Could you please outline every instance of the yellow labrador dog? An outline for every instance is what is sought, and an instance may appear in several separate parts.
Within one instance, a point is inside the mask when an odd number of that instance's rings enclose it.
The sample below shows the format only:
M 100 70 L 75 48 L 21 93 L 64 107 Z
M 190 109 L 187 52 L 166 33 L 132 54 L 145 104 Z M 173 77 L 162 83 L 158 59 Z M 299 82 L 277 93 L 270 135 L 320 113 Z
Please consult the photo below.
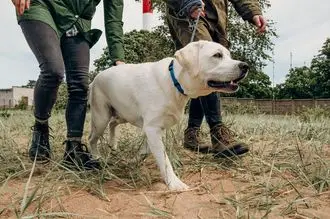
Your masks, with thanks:
M 206 41 L 197 41 L 189 44 L 176 52 L 174 58 L 166 58 L 156 62 L 137 64 L 128 64 L 112 67 L 98 74 L 90 86 L 90 93 L 91 127 L 89 139 L 92 155 L 100 157 L 97 147 L 97 142 L 110 121 L 110 143 L 115 148 L 115 128 L 119 123 L 128 122 L 142 129 L 147 138 L 146 152 L 149 148 L 157 162 L 162 177 L 170 190 L 185 190 L 189 187 L 179 179 L 174 172 L 165 150 L 162 140 L 162 131 L 178 123 L 182 118 L 187 101 L 191 98 L 207 95 L 214 91 L 229 93 L 236 92 L 239 87 L 237 83 L 247 75 L 248 67 L 246 63 L 232 59 L 229 50 L 217 43 Z

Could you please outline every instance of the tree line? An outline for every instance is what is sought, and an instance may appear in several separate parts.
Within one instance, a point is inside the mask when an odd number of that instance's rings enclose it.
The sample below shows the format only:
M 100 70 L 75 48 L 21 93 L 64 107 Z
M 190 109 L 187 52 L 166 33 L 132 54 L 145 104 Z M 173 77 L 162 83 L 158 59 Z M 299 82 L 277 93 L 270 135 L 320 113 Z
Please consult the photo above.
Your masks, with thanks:
M 244 22 L 230 5 L 229 11 L 228 37 L 231 44 L 231 51 L 233 58 L 241 60 L 249 63 L 250 69 L 248 77 L 241 82 L 241 88 L 237 93 L 230 95 L 241 98 L 249 98 L 262 99 L 275 98 L 279 99 L 288 98 L 296 99 L 307 98 L 330 98 L 330 38 L 326 39 L 318 54 L 314 56 L 309 66 L 303 66 L 290 69 L 284 82 L 273 87 L 269 76 L 263 72 L 263 69 L 269 61 L 273 61 L 271 55 L 274 49 L 273 38 L 277 38 L 275 24 L 272 20 L 268 20 L 269 24 L 266 33 L 261 35 L 256 33 L 253 27 L 248 22 Z M 174 44 L 170 36 L 165 16 L 166 14 L 166 8 L 163 0 L 153 0 L 154 8 L 160 12 L 163 24 L 155 28 L 151 31 L 139 30 L 134 30 L 124 34 L 124 49 L 127 63 L 136 63 L 157 61 L 163 58 L 173 56 L 175 52 Z M 90 73 L 91 81 L 98 72 L 110 67 L 111 63 L 108 48 L 104 48 L 100 57 L 94 61 L 95 70 Z M 261 6 L 264 13 L 271 5 L 269 0 L 259 0 Z M 63 85 L 59 93 L 65 92 Z M 59 94 L 59 97 L 63 96 L 66 98 L 65 94 Z M 32 84 L 30 80 L 29 87 Z
M 303 98 L 330 98 L 330 39 L 326 39 L 325 43 L 319 53 L 313 59 L 309 67 L 305 66 L 290 69 L 287 75 L 284 83 L 276 85 L 273 89 L 272 84 L 269 76 L 262 71 L 268 61 L 272 61 L 271 55 L 274 48 L 273 38 L 278 37 L 276 33 L 275 24 L 272 20 L 269 20 L 268 30 L 265 34 L 259 35 L 248 22 L 244 22 L 235 11 L 231 5 L 229 11 L 228 37 L 231 44 L 231 52 L 233 57 L 240 60 L 245 61 L 250 64 L 250 69 L 248 77 L 241 82 L 241 89 L 236 93 L 232 95 L 241 98 L 254 98 L 258 99 L 277 98 L 277 99 L 290 98 L 296 99 Z M 156 27 L 152 32 L 141 30 L 140 31 L 134 30 L 124 34 L 124 46 L 126 57 L 126 62 L 131 63 L 136 63 L 152 61 L 156 61 L 169 56 L 173 56 L 175 51 L 174 44 L 170 36 L 165 17 L 166 9 L 165 4 L 163 0 L 153 0 L 154 6 L 161 14 L 163 25 Z M 111 63 L 109 56 L 108 48 L 104 48 L 103 55 L 94 61 L 95 70 L 92 73 L 92 78 L 100 71 L 109 67 Z M 265 12 L 271 5 L 268 0 L 259 0 L 262 10 Z

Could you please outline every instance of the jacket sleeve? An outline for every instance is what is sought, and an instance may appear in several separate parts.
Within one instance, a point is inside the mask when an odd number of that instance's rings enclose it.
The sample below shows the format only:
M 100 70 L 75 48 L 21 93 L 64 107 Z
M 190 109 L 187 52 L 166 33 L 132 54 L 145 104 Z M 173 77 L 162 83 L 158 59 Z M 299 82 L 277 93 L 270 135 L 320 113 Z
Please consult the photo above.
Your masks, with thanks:
M 104 19 L 106 38 L 109 50 L 111 60 L 113 63 L 119 60 L 124 61 L 123 32 L 123 23 L 122 19 L 123 11 L 123 0 L 103 0 L 104 6 Z
M 242 18 L 247 21 L 252 22 L 252 20 L 253 16 L 258 15 L 262 15 L 261 9 L 259 4 L 258 0 L 230 0 L 233 5 L 235 9 Z

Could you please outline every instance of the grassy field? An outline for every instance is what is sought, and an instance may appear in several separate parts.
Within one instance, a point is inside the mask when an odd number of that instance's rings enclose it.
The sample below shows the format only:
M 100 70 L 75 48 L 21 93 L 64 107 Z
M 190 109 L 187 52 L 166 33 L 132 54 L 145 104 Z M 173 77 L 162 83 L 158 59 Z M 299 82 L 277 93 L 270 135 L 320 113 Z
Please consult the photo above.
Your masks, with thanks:
M 103 164 L 105 168 L 98 172 L 74 172 L 62 167 L 61 162 L 64 148 L 62 144 L 65 139 L 66 131 L 63 112 L 54 113 L 51 119 L 53 159 L 49 165 L 35 165 L 28 160 L 27 153 L 33 120 L 32 113 L 28 111 L 10 111 L 9 114 L 0 112 L 0 218 L 150 218 L 154 217 L 167 218 L 330 218 L 330 118 L 315 116 L 311 113 L 298 116 L 242 115 L 225 115 L 224 119 L 237 134 L 240 139 L 248 143 L 251 149 L 250 153 L 242 158 L 226 159 L 215 159 L 210 155 L 196 154 L 182 148 L 182 136 L 186 120 L 164 133 L 164 140 L 173 166 L 178 175 L 191 187 L 190 191 L 180 193 L 168 192 L 160 177 L 158 169 L 152 156 L 142 159 L 136 156 L 138 150 L 144 140 L 141 132 L 128 124 L 120 126 L 119 151 L 113 151 L 108 147 L 106 134 L 100 145 L 104 157 Z M 86 143 L 89 130 L 89 116 L 88 114 L 84 139 Z M 208 139 L 208 128 L 204 125 L 203 132 Z

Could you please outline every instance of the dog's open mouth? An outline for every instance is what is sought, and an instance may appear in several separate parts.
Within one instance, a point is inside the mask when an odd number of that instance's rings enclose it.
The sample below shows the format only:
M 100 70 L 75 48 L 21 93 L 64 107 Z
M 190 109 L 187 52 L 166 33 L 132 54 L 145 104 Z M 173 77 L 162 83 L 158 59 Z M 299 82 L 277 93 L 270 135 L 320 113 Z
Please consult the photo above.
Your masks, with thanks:
M 207 83 L 209 87 L 215 88 L 228 91 L 230 92 L 234 92 L 238 90 L 239 87 L 238 82 L 244 78 L 246 76 L 244 75 L 232 81 L 222 82 L 224 81 L 209 80 Z
M 223 82 L 211 80 L 207 82 L 208 86 L 213 88 L 222 89 L 233 91 L 236 91 L 239 87 L 239 85 L 233 81 L 227 82 Z

